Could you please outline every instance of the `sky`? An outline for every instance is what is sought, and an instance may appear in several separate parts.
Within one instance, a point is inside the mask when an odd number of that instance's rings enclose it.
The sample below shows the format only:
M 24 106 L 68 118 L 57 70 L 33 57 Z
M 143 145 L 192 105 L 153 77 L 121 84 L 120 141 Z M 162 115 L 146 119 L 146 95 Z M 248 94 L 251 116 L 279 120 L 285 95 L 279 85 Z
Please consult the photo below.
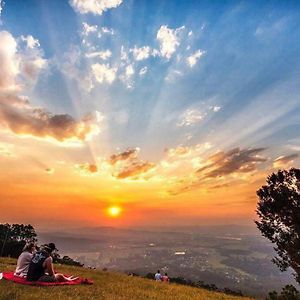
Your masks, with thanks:
M 214 224 L 253 224 L 257 200 L 256 192 L 272 172 L 299 166 L 300 162 L 300 1 L 208 1 L 78 0 L 28 0 L 18 1 L 0 1 L 0 222 L 30 223 L 39 228 L 94 226 L 138 227 L 143 226 L 176 226 Z

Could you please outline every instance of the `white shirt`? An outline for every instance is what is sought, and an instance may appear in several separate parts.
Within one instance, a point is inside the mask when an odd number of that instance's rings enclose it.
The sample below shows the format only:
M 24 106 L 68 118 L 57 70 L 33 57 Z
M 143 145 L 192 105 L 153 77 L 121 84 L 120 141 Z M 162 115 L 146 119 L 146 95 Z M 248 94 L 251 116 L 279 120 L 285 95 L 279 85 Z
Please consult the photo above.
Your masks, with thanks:
M 18 259 L 17 264 L 17 266 L 14 275 L 16 276 L 25 277 L 27 276 L 28 268 L 29 270 L 29 265 L 33 256 L 33 254 L 29 252 L 25 251 L 26 252 L 22 252 Z
M 156 273 L 155 276 L 155 280 L 157 281 L 161 281 L 162 279 L 162 275 L 160 273 Z

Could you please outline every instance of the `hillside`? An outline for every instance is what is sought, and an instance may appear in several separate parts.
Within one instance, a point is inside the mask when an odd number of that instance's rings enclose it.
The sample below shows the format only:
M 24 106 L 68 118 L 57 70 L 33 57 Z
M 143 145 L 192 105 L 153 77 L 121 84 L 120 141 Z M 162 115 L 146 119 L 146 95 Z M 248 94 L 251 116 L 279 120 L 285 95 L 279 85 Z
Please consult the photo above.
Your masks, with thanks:
M 58 265 L 55 270 L 65 273 L 77 275 L 86 278 L 92 278 L 94 281 L 94 285 L 69 286 L 55 287 L 34 287 L 18 285 L 4 280 L 0 280 L 0 300 L 12 300 L 17 299 L 28 300 L 41 299 L 45 300 L 50 299 L 61 300 L 69 299 L 76 300 L 82 300 L 86 299 L 91 300 L 96 299 L 119 300 L 138 299 L 143 300 L 147 299 L 168 300 L 184 300 L 188 299 L 195 300 L 246 300 L 251 298 L 243 297 L 237 297 L 209 291 L 202 289 L 195 288 L 174 284 L 164 284 L 141 278 L 135 277 L 129 277 L 123 274 L 73 267 Z M 16 261 L 12 259 L 8 259 L 0 258 L 0 271 L 8 271 L 14 269 Z

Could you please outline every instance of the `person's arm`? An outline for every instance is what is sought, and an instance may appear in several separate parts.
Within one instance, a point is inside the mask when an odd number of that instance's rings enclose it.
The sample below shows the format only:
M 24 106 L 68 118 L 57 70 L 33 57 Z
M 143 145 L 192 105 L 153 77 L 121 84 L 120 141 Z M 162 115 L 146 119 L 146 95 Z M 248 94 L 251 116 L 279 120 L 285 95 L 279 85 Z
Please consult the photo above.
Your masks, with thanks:
M 45 260 L 46 269 L 45 267 L 47 273 L 51 276 L 54 276 L 55 275 L 52 261 L 52 257 L 51 256 L 49 257 Z

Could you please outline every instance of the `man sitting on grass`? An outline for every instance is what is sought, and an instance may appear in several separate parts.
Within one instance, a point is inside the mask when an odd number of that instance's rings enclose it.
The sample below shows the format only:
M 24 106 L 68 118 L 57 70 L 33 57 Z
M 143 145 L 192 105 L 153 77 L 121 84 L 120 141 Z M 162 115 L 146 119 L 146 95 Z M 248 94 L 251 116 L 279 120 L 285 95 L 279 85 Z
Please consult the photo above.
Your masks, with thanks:
M 74 281 L 79 277 L 66 277 L 62 274 L 55 273 L 53 267 L 53 260 L 51 256 L 52 252 L 57 249 L 54 243 L 50 243 L 45 245 L 42 250 L 35 253 L 29 265 L 27 276 L 27 281 L 56 282 Z

